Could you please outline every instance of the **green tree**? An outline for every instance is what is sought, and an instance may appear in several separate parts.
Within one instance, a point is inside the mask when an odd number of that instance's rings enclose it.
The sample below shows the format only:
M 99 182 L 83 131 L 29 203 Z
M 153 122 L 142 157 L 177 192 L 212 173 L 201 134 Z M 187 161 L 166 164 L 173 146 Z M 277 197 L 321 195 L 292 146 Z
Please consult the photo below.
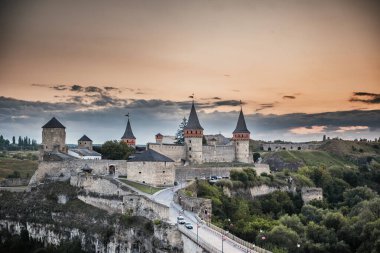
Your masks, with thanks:
M 102 156 L 106 159 L 115 160 L 124 160 L 128 159 L 129 156 L 135 152 L 135 148 L 130 147 L 125 143 L 121 141 L 117 141 L 115 140 L 113 141 L 107 141 L 103 144 L 101 148 L 101 152 Z
M 182 120 L 182 121 L 179 126 L 179 129 L 178 129 L 176 134 L 175 135 L 176 142 L 174 143 L 179 144 L 184 144 L 184 126 L 185 128 L 187 124 L 187 120 L 185 116 Z

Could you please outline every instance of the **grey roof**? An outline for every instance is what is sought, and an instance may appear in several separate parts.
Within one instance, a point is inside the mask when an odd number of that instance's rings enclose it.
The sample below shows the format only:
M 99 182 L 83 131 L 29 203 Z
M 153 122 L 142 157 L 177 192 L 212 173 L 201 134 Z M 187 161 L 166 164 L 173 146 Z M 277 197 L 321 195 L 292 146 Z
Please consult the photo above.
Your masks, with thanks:
M 203 130 L 202 126 L 201 126 L 195 109 L 194 102 L 195 101 L 193 101 L 190 114 L 189 117 L 187 125 L 183 128 L 186 129 L 199 129 Z
M 82 168 L 82 172 L 83 171 L 91 173 L 93 169 L 88 166 L 88 164 L 84 164 L 86 165 Z
M 91 141 L 92 143 L 92 140 L 88 137 L 85 135 L 84 135 L 77 141 Z
M 148 150 L 142 153 L 138 154 L 135 155 L 135 157 L 127 161 L 132 162 L 142 162 L 140 161 L 149 162 L 174 162 L 173 160 L 168 157 L 161 154 L 151 149 L 148 149 Z
M 123 139 L 136 139 L 132 131 L 131 126 L 129 119 L 128 118 L 127 126 L 125 131 L 122 137 L 120 138 Z
M 46 161 L 56 161 L 71 160 L 76 159 L 76 158 L 67 154 L 55 151 L 50 151 L 52 152 L 45 151 L 43 155 L 43 160 Z
M 241 108 L 240 112 L 236 127 L 234 131 L 232 132 L 235 133 L 250 133 L 248 129 L 247 128 L 244 116 L 242 109 Z
M 45 124 L 42 128 L 65 128 L 65 126 L 63 126 L 54 116 L 52 119 Z
M 69 150 L 82 156 L 101 156 L 101 154 L 95 151 L 87 149 L 88 148 L 76 148 L 74 149 L 69 149 Z

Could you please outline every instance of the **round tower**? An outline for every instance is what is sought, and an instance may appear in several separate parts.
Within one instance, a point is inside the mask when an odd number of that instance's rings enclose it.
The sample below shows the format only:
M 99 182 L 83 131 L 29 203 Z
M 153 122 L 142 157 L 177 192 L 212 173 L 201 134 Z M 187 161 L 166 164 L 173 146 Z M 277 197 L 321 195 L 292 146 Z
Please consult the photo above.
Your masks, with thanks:
M 85 135 L 83 135 L 78 141 L 78 148 L 86 148 L 90 150 L 93 150 L 93 142 L 90 138 Z
M 57 152 L 67 153 L 66 141 L 66 137 L 65 126 L 64 126 L 54 117 L 42 127 L 42 136 L 41 151 L 46 152 L 59 151 Z
M 129 114 L 127 114 L 128 120 L 127 124 L 126 129 L 122 137 L 121 136 L 121 141 L 125 142 L 127 145 L 134 148 L 136 144 L 136 138 L 133 133 L 132 130 L 129 117 Z
M 199 120 L 195 109 L 194 102 L 195 101 L 193 101 L 189 118 L 187 125 L 184 128 L 184 136 L 187 158 L 187 159 L 190 163 L 195 164 L 199 164 L 203 162 L 202 149 L 203 129 L 199 122 Z
M 247 128 L 244 116 L 242 109 L 241 109 L 235 130 L 233 132 L 233 139 L 235 147 L 235 159 L 237 162 L 248 163 L 250 162 L 249 149 L 250 132 Z

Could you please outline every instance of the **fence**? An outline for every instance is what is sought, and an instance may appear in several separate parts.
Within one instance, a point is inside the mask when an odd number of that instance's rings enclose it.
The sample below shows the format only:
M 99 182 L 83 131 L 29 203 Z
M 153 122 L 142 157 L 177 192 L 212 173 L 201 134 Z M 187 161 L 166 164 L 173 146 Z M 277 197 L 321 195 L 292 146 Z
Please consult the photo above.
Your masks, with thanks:
M 192 233 L 186 228 L 183 226 L 177 226 L 178 230 L 184 234 L 189 238 L 196 243 L 202 248 L 207 251 L 211 253 L 222 253 L 222 251 L 209 244 L 203 240 Z
M 216 231 L 229 238 L 235 242 L 245 247 L 246 248 L 253 250 L 256 252 L 261 253 L 272 253 L 272 252 L 261 248 L 253 244 L 243 240 L 238 237 L 235 236 L 227 231 L 223 230 L 223 229 L 216 226 L 209 222 L 204 224 L 208 225 L 207 226 Z M 198 216 L 197 219 L 199 219 Z

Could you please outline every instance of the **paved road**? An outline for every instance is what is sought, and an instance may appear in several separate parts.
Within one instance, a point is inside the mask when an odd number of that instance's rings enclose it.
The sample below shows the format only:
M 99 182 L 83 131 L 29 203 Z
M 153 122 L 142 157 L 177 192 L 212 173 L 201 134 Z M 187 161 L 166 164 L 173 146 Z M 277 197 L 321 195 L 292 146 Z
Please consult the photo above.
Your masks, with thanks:
M 155 201 L 163 204 L 170 207 L 169 212 L 169 220 L 171 224 L 176 224 L 177 218 L 180 215 L 184 216 L 186 220 L 193 224 L 194 228 L 188 231 L 196 236 L 197 234 L 197 225 L 198 223 L 194 213 L 187 211 L 182 212 L 181 207 L 177 204 L 173 202 L 173 196 L 175 191 L 181 188 L 186 186 L 185 184 L 174 187 L 168 188 L 154 194 L 151 199 Z M 205 224 L 200 224 L 198 228 L 198 237 L 202 239 L 205 242 L 211 245 L 221 252 L 223 247 L 223 252 L 227 253 L 244 252 L 255 252 L 250 250 L 243 246 L 224 236 L 223 246 L 222 245 L 222 234 L 210 228 Z

